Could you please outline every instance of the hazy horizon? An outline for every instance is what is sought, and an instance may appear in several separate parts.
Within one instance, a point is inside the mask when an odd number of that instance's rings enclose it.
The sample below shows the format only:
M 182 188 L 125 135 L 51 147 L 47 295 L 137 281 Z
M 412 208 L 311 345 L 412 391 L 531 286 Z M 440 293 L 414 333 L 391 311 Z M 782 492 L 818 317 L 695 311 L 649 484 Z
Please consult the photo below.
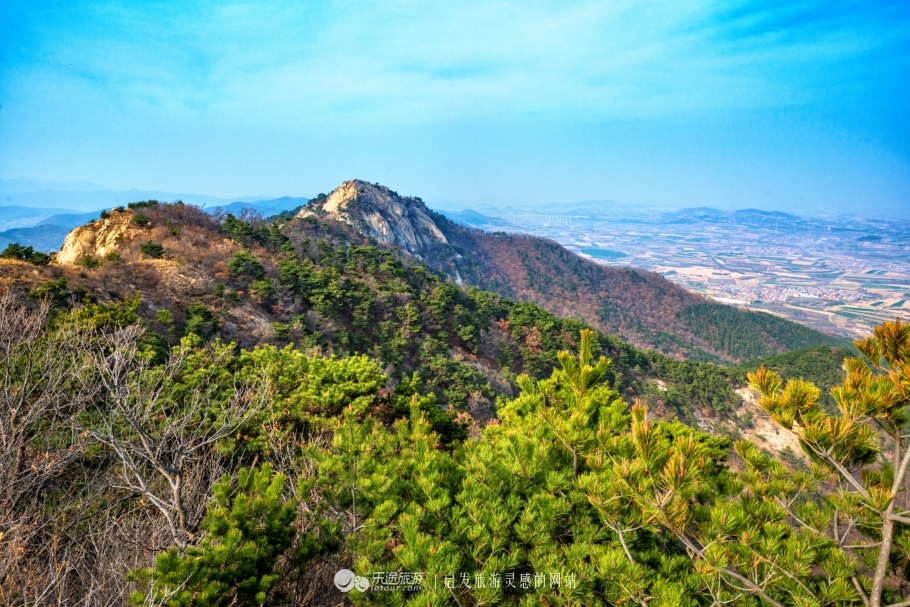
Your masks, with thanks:
M 0 206 L 21 206 L 39 209 L 49 208 L 82 212 L 103 210 L 154 195 L 164 202 L 182 201 L 199 206 L 218 206 L 233 202 L 255 203 L 285 198 L 308 199 L 331 191 L 302 194 L 266 194 L 218 197 L 198 192 L 168 192 L 155 188 L 148 190 L 136 188 L 116 190 L 97 183 L 44 181 L 25 178 L 8 179 L 0 177 Z M 612 210 L 622 214 L 645 215 L 705 207 L 726 211 L 753 209 L 765 211 L 779 211 L 780 209 L 759 205 L 701 205 L 679 206 L 655 204 L 639 204 L 618 200 L 572 200 L 552 201 L 475 199 L 471 200 L 423 199 L 429 207 L 444 212 L 459 212 L 469 210 L 484 213 L 494 213 L 525 210 L 553 213 L 575 209 L 596 209 L 602 212 Z M 877 212 L 873 209 L 850 211 L 813 212 L 809 209 L 786 211 L 792 214 L 807 217 L 832 217 L 853 216 L 872 218 L 888 218 L 900 221 L 910 219 L 910 208 L 902 208 L 890 213 Z M 422 196 L 415 192 L 398 192 L 404 196 Z M 93 204 L 92 194 L 106 194 Z M 59 194 L 66 198 L 55 198 L 53 194 Z M 395 190 L 394 185 L 381 184 Z M 36 199 L 35 194 L 44 195 Z
M 856 213 L 874 216 L 907 216 L 910 208 L 910 7 L 906 2 L 697 2 L 447 3 L 438 4 L 338 2 L 332 3 L 114 3 L 89 0 L 71 3 L 13 2 L 0 5 L 0 177 L 96 183 L 113 190 L 188 192 L 225 199 L 314 195 L 355 177 L 439 204 L 575 204 L 588 200 L 613 200 L 643 208 L 758 208 L 806 215 Z

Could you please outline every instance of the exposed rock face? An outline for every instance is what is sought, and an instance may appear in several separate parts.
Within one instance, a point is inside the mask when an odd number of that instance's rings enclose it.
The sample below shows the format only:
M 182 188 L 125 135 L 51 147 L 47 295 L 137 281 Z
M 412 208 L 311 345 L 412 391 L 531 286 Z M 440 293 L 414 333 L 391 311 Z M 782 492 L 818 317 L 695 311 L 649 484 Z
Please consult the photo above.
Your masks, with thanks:
M 357 180 L 351 180 L 343 183 L 324 199 L 312 202 L 299 212 L 298 217 L 323 217 L 343 222 L 382 243 L 397 245 L 412 253 L 417 253 L 433 243 L 447 243 L 446 237 L 433 221 L 424 203 L 418 198 L 402 197 L 388 188 Z
M 84 256 L 90 255 L 96 258 L 102 258 L 109 253 L 117 250 L 120 242 L 129 229 L 132 213 L 117 213 L 108 218 L 99 220 L 76 228 L 67 235 L 60 251 L 56 256 L 56 263 L 65 265 L 78 263 Z

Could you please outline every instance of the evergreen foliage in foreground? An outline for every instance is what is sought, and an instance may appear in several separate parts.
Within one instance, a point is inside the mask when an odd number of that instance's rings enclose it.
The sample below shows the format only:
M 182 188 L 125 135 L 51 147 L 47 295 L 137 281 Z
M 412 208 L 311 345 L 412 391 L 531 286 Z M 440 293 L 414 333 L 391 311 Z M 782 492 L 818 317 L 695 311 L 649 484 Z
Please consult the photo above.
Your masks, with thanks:
M 729 442 L 674 423 L 651 423 L 643 406 L 628 408 L 602 380 L 610 362 L 590 356 L 590 333 L 582 333 L 579 358 L 561 353 L 559 366 L 548 380 L 521 379 L 522 394 L 500 406 L 501 424 L 488 427 L 480 438 L 452 455 L 435 450 L 436 439 L 416 414 L 390 432 L 370 421 L 347 415 L 336 430 L 335 449 L 320 455 L 320 482 L 337 489 L 336 504 L 350 518 L 346 546 L 356 570 L 367 576 L 397 570 L 425 572 L 431 582 L 419 593 L 371 593 L 349 597 L 357 605 L 447 604 L 496 605 L 552 604 L 559 605 L 625 604 L 704 605 L 730 602 L 779 605 L 859 603 L 859 594 L 849 581 L 857 572 L 848 556 L 831 539 L 793 526 L 787 508 L 796 500 L 808 515 L 815 507 L 786 483 L 770 495 L 763 475 L 780 467 L 746 442 L 735 445 L 745 471 L 735 474 L 726 465 Z M 545 576 L 545 588 L 523 582 Z M 356 480 L 348 472 L 361 460 L 361 470 Z M 451 589 L 444 584 L 450 573 L 459 581 Z M 551 573 L 564 581 L 557 587 L 551 586 Z M 354 520 L 353 501 L 356 495 L 358 515 Z
M 819 404 L 820 390 L 805 380 L 789 380 L 785 385 L 780 375 L 763 367 L 749 375 L 750 384 L 762 394 L 760 404 L 777 423 L 796 434 L 803 450 L 812 462 L 811 473 L 797 476 L 796 484 L 779 468 L 769 477 L 791 491 L 805 491 L 827 486 L 836 488 L 826 495 L 820 507 L 806 513 L 799 509 L 787 511 L 806 535 L 833 539 L 838 546 L 849 550 L 856 560 L 854 567 L 866 575 L 852 575 L 851 580 L 864 603 L 873 607 L 888 604 L 889 597 L 899 598 L 898 604 L 905 605 L 910 567 L 910 503 L 908 499 L 908 470 L 910 462 L 907 428 L 910 421 L 910 326 L 897 320 L 876 327 L 873 335 L 854 343 L 865 358 L 851 357 L 844 360 L 845 377 L 841 385 L 830 390 L 838 411 L 833 414 L 826 413 Z M 891 588 L 896 581 L 898 594 L 892 595 Z M 779 485 L 765 488 L 771 495 Z
M 520 379 L 521 395 L 499 406 L 500 421 L 452 452 L 441 449 L 414 396 L 409 417 L 388 426 L 356 406 L 348 407 L 335 424 L 329 445 L 311 444 L 300 460 L 314 464 L 296 494 L 321 505 L 297 521 L 300 528 L 326 529 L 338 544 L 337 560 L 378 585 L 392 572 L 421 572 L 420 586 L 381 586 L 365 593 L 353 590 L 346 597 L 356 605 L 574 605 L 617 604 L 682 605 L 750 604 L 759 605 L 900 605 L 905 590 L 907 557 L 905 496 L 906 455 L 899 471 L 880 466 L 835 488 L 823 482 L 840 468 L 878 462 L 873 430 L 863 424 L 851 427 L 816 410 L 811 385 L 794 381 L 784 389 L 771 373 L 761 370 L 751 379 L 766 394 L 763 404 L 778 421 L 801 419 L 803 443 L 820 464 L 796 474 L 743 440 L 734 446 L 739 472 L 728 467 L 729 440 L 701 433 L 676 422 L 651 422 L 643 406 L 628 407 L 604 381 L 611 362 L 591 356 L 591 332 L 582 332 L 578 357 L 560 353 L 559 366 L 547 380 Z M 909 331 L 888 326 L 861 348 L 876 361 L 887 356 L 889 374 L 874 378 L 860 362 L 847 360 L 849 375 L 837 393 L 844 404 L 904 425 Z M 159 557 L 154 575 L 164 584 L 176 567 L 174 557 Z M 195 555 L 218 549 L 205 539 Z M 259 595 L 256 600 L 280 599 L 280 582 L 272 595 Z M 278 566 L 272 575 L 289 577 L 295 573 Z M 268 545 L 274 532 L 261 531 L 260 541 Z M 819 451 L 823 443 L 835 449 L 833 455 Z M 830 429 L 847 432 L 831 438 Z
M 263 605 L 278 576 L 275 570 L 276 561 L 292 544 L 297 530 L 293 526 L 296 514 L 294 501 L 283 498 L 286 480 L 283 474 L 272 474 L 271 465 L 265 464 L 261 469 L 245 468 L 238 471 L 235 488 L 230 477 L 225 477 L 213 486 L 213 496 L 202 525 L 205 535 L 198 546 L 190 546 L 182 554 L 175 546 L 157 556 L 154 568 L 135 571 L 130 577 L 149 590 L 133 594 L 133 603 L 139 605 L 164 603 L 175 606 L 217 607 Z

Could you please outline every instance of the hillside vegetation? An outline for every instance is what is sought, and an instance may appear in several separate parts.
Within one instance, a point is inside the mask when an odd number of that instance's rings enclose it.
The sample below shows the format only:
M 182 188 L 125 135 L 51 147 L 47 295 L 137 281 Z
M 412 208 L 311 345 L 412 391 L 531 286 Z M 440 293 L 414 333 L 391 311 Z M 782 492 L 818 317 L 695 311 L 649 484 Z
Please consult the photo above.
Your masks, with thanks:
M 428 209 L 420 198 L 402 196 L 387 187 L 351 179 L 330 193 L 313 199 L 295 215 L 299 219 L 315 219 L 342 227 L 377 244 L 396 246 L 459 284 L 475 286 L 513 300 L 533 302 L 562 318 L 575 318 L 640 348 L 655 350 L 678 359 L 735 363 L 753 357 L 822 344 L 845 345 L 845 342 L 772 315 L 748 312 L 713 303 L 674 284 L 654 273 L 626 268 L 605 267 L 575 255 L 557 243 L 537 237 L 483 231 L 460 225 Z
M 187 205 L 155 205 L 113 212 L 69 236 L 75 246 L 62 252 L 77 262 L 71 265 L 8 264 L 4 269 L 4 284 L 26 290 L 48 289 L 58 301 L 70 302 L 79 289 L 100 301 L 121 301 L 141 293 L 137 314 L 169 346 L 191 332 L 204 339 L 220 338 L 248 348 L 262 343 L 295 344 L 302 348 L 335 355 L 366 354 L 379 361 L 392 382 L 416 382 L 415 389 L 430 394 L 453 413 L 470 411 L 475 418 L 490 418 L 496 394 L 511 395 L 517 374 L 545 377 L 556 362 L 556 352 L 576 346 L 578 332 L 588 324 L 574 318 L 561 318 L 529 302 L 519 302 L 473 288 L 464 289 L 392 248 L 378 248 L 342 224 L 315 220 L 244 221 L 229 215 L 219 222 Z M 704 398 L 689 399 L 688 406 L 704 404 L 722 414 L 738 402 L 731 390 L 707 389 L 689 380 L 699 365 L 640 351 L 600 331 L 594 341 L 595 354 L 606 354 L 615 361 L 614 382 L 628 398 L 644 394 L 644 384 L 650 377 L 661 378 L 689 394 L 698 391 Z
M 690 305 L 679 311 L 678 316 L 692 332 L 696 336 L 709 342 L 714 349 L 725 352 L 739 360 L 747 360 L 767 355 L 769 350 L 769 343 L 785 350 L 794 350 L 823 345 L 843 348 L 846 340 L 822 334 L 799 324 L 781 319 L 770 314 L 759 312 L 746 312 L 729 307 L 704 303 Z
M 147 203 L 116 211 L 70 235 L 63 265 L 19 254 L 0 260 L 0 473 L 0 605 L 96 605 L 529 605 L 675 604 L 878 605 L 906 600 L 910 552 L 906 479 L 910 328 L 888 324 L 860 348 L 868 360 L 850 359 L 833 417 L 819 406 L 819 392 L 807 382 L 784 382 L 766 366 L 742 379 L 744 369 L 683 361 L 639 350 L 576 319 L 563 319 L 535 305 L 455 283 L 395 247 L 378 246 L 349 225 L 313 217 L 268 221 L 206 215 L 191 206 Z M 747 381 L 760 393 L 764 415 L 800 436 L 813 467 L 795 471 L 748 443 L 697 430 L 676 420 L 721 420 L 735 413 L 737 381 Z M 343 593 L 335 586 L 339 569 L 349 569 L 369 583 Z M 827 374 L 834 352 L 811 368 Z M 788 362 L 796 370 L 813 353 L 808 350 Z
M 677 358 L 718 362 L 736 362 L 789 350 L 821 345 L 844 346 L 848 342 L 766 313 L 747 311 L 711 302 L 672 283 L 657 274 L 630 268 L 605 267 L 576 255 L 554 242 L 535 237 L 501 233 L 490 233 L 458 225 L 437 214 L 432 215 L 448 240 L 448 244 L 436 244 L 424 254 L 429 264 L 454 277 L 457 273 L 466 283 L 522 301 L 531 301 L 560 316 L 578 318 L 605 332 L 616 335 L 639 348 L 652 349 Z

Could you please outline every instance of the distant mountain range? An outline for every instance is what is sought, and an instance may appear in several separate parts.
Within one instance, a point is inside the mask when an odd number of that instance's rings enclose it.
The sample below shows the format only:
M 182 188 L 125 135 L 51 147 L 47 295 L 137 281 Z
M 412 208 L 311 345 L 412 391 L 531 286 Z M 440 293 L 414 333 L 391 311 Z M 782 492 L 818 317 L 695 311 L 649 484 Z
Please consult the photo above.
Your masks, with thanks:
M 249 211 L 266 217 L 293 210 L 306 204 L 309 198 L 284 196 L 278 198 L 248 197 L 228 199 L 196 194 L 181 194 L 163 191 L 135 189 L 116 191 L 88 182 L 49 182 L 26 179 L 0 179 L 0 248 L 14 241 L 45 251 L 60 249 L 66 231 L 98 217 L 101 211 L 141 200 L 181 201 L 198 206 L 211 213 L 219 211 L 236 215 Z M 481 212 L 473 209 L 454 210 L 453 203 L 441 203 L 435 211 L 455 224 L 491 231 L 519 232 L 519 227 L 505 218 L 493 216 L 506 213 L 521 214 L 556 213 L 587 217 L 592 219 L 636 223 L 731 223 L 744 225 L 796 229 L 820 221 L 783 212 L 754 209 L 727 211 L 711 207 L 697 207 L 662 213 L 612 200 L 578 202 L 559 206 L 547 205 L 525 208 L 484 204 Z
M 181 201 L 202 207 L 211 214 L 218 211 L 240 215 L 244 210 L 254 212 L 266 217 L 297 208 L 305 204 L 309 198 L 284 197 L 264 200 L 251 197 L 236 199 L 224 199 L 210 196 L 145 190 L 112 191 L 88 182 L 46 182 L 24 179 L 0 180 L 0 249 L 15 241 L 42 251 L 59 250 L 67 231 L 98 218 L 101 211 L 143 200 Z
M 504 219 L 480 213 L 471 209 L 466 209 L 460 212 L 448 211 L 436 211 L 451 221 L 467 226 L 484 229 L 507 228 L 518 229 L 514 224 Z
M 732 211 L 724 211 L 709 207 L 696 207 L 662 214 L 660 218 L 663 223 L 699 223 L 703 222 L 720 223 L 729 223 L 768 227 L 777 225 L 789 227 L 797 227 L 806 223 L 804 218 L 791 214 L 779 211 L 765 211 L 751 208 Z
M 309 198 L 293 197 L 284 196 L 280 198 L 269 200 L 261 200 L 253 202 L 247 202 L 239 201 L 224 205 L 217 206 L 205 209 L 206 211 L 213 212 L 219 210 L 225 213 L 231 213 L 235 215 L 239 215 L 245 211 L 251 211 L 266 217 L 293 210 L 303 206 L 309 201 Z

